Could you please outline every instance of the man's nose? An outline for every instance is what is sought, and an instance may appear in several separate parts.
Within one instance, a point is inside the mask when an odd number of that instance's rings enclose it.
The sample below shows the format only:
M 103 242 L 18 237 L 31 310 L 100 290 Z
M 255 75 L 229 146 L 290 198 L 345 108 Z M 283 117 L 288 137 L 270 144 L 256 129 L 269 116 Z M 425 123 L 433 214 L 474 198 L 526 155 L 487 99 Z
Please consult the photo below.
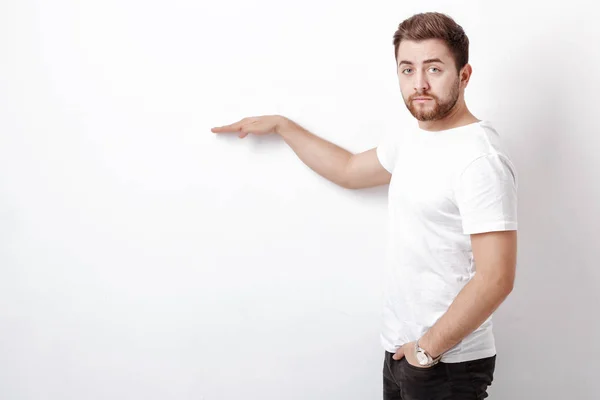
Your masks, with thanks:
M 414 87 L 415 91 L 421 93 L 421 92 L 425 92 L 429 89 L 429 85 L 425 75 L 422 73 L 416 73 L 415 76 Z

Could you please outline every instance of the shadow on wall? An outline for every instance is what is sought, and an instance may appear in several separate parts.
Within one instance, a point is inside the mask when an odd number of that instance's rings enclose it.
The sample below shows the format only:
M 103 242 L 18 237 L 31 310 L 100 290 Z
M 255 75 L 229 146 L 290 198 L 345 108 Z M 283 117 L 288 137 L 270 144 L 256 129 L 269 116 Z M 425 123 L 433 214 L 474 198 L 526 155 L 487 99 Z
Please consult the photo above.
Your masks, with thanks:
M 557 77 L 557 68 L 541 68 L 557 60 L 557 54 L 563 56 L 574 52 L 574 45 L 557 32 L 549 32 L 538 40 L 528 41 L 515 58 L 528 61 L 512 64 L 518 66 L 506 78 L 510 103 L 506 109 L 506 126 L 517 130 L 510 133 L 516 144 L 510 147 L 519 175 L 519 240 L 517 278 L 514 291 L 496 315 L 495 329 L 498 352 L 497 385 L 493 386 L 494 397 L 502 399 L 557 398 L 589 398 L 592 392 L 592 370 L 586 364 L 600 355 L 600 325 L 596 320 L 593 306 L 600 292 L 600 256 L 597 227 L 600 218 L 599 169 L 591 167 L 596 162 L 590 149 L 600 147 L 598 122 L 592 120 L 594 114 L 581 109 L 582 103 L 572 101 L 581 95 L 581 89 L 568 85 L 568 77 L 574 72 Z
M 346 191 L 346 195 L 357 200 L 380 203 L 382 207 L 387 207 L 388 184 L 381 186 L 357 190 L 348 190 L 340 187 L 332 183 L 319 175 L 315 171 L 309 170 L 315 175 L 316 179 L 321 179 L 335 186 L 337 189 Z M 251 135 L 244 140 L 250 139 L 250 145 L 253 152 L 269 154 L 280 151 L 288 146 L 280 136 L 273 134 L 274 135 L 256 136 Z M 309 127 L 298 119 L 296 122 L 316 135 L 320 135 L 319 132 L 315 132 Z M 293 154 L 297 162 L 306 168 L 309 169 L 298 157 Z M 333 140 L 333 143 L 341 147 L 341 145 Z M 332 139 L 324 138 L 330 141 Z M 367 148 L 359 151 L 365 151 Z M 238 138 L 233 134 L 236 139 Z

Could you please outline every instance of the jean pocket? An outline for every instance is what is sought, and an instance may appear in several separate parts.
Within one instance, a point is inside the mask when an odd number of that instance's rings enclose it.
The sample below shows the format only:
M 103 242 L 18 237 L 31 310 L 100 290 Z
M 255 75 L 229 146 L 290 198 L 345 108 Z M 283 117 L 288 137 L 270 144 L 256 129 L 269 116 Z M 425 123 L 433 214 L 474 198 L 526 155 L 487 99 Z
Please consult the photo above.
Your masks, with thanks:
M 441 367 L 440 363 L 438 363 L 430 367 L 421 367 L 413 365 L 409 363 L 405 356 L 399 361 L 403 362 L 406 367 L 406 368 L 425 374 L 434 372 Z

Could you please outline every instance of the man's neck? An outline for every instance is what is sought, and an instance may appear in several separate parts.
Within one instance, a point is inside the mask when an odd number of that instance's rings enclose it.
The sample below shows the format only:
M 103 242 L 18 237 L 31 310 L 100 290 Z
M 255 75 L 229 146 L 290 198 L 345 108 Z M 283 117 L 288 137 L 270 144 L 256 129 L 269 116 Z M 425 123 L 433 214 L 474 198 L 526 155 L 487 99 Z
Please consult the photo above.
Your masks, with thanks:
M 418 121 L 419 128 L 429 131 L 440 131 L 459 127 L 480 121 L 468 109 L 463 103 L 462 107 L 456 107 L 446 116 L 440 120 L 428 121 Z

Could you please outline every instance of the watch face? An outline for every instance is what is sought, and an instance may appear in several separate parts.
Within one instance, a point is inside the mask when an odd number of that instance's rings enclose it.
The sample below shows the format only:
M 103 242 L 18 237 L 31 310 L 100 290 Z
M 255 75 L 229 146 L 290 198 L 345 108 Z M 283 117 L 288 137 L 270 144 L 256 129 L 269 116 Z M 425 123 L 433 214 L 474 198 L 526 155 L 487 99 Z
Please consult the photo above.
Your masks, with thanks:
M 423 353 L 421 352 L 417 352 L 416 356 L 418 361 L 420 365 L 426 365 L 428 362 L 427 356 Z

